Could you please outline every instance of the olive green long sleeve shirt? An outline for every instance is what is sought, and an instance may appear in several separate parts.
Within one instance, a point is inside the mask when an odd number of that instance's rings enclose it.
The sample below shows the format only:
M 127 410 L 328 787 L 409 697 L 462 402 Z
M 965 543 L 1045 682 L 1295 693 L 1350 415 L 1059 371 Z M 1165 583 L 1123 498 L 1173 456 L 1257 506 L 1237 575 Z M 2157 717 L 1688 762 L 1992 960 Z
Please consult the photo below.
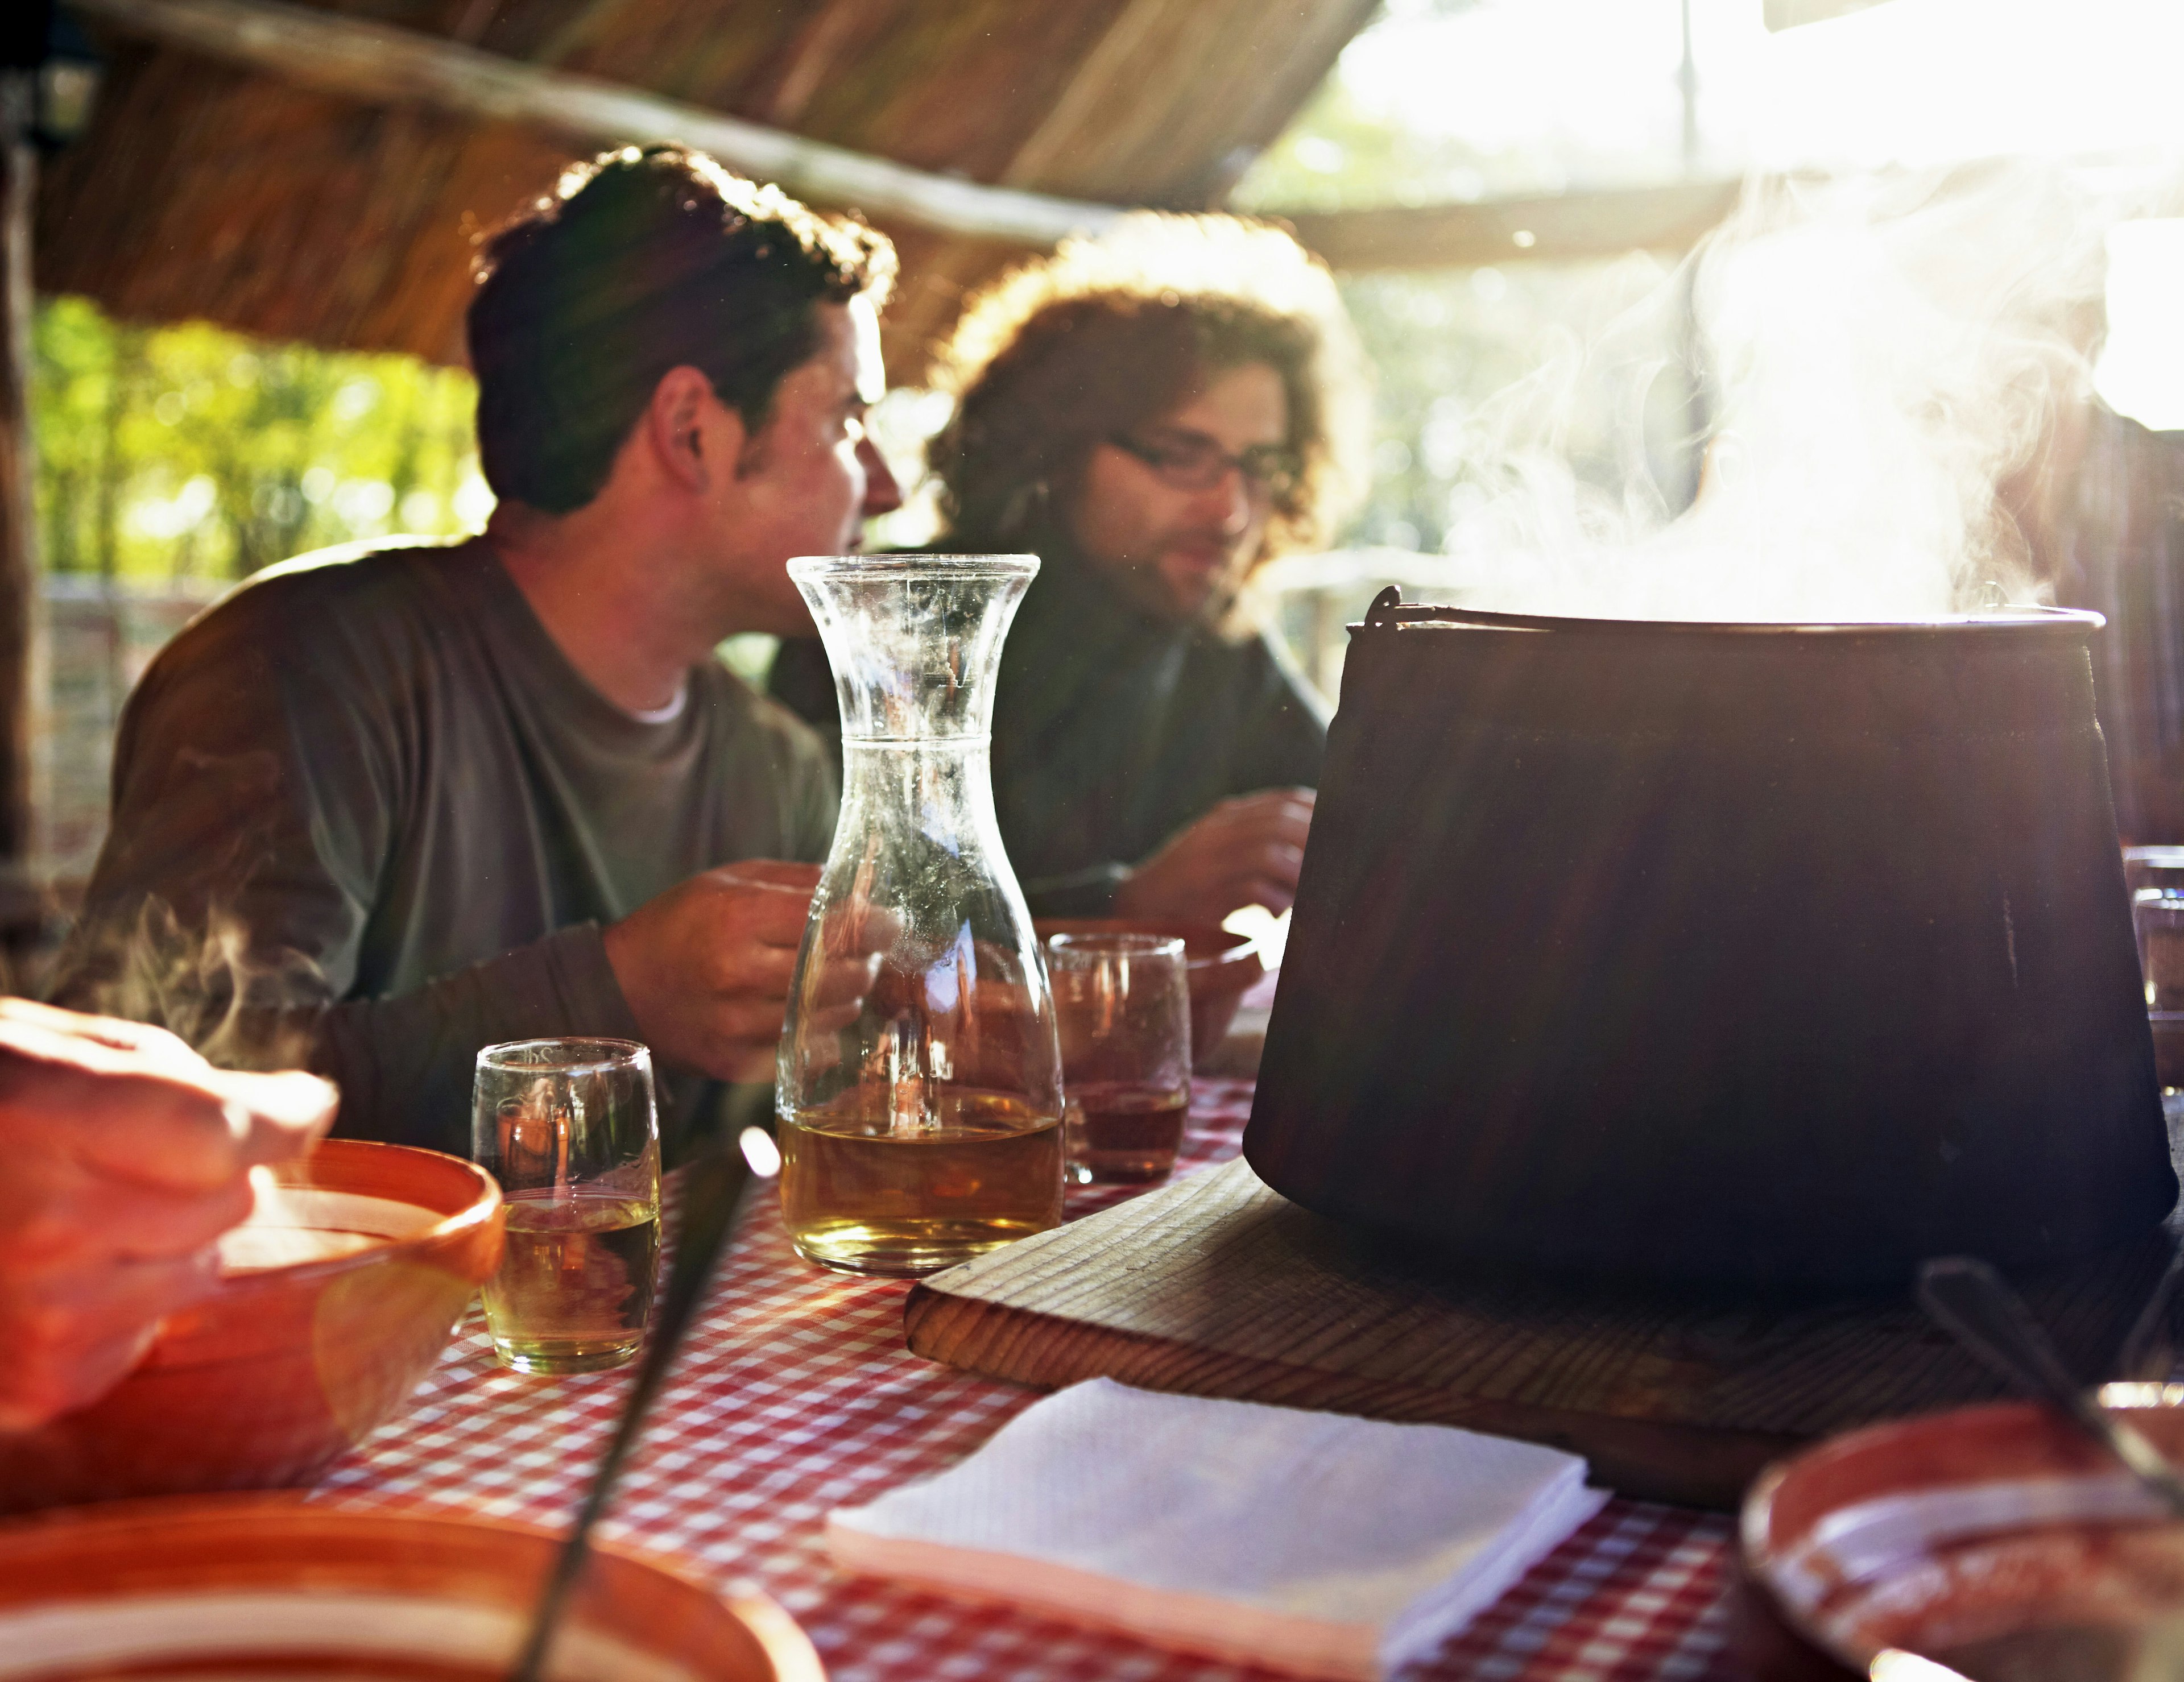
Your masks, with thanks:
M 680 713 L 648 723 L 609 704 L 568 662 L 488 547 L 477 541 L 312 557 L 260 575 L 195 621 L 159 656 L 127 704 L 117 744 L 112 827 L 61 971 L 61 1000 L 167 1023 L 235 1061 L 304 1061 L 342 1086 L 338 1132 L 466 1153 L 473 1059 L 485 1044 L 554 1034 L 642 1037 L 607 962 L 600 928 L 699 871 L 745 857 L 823 858 L 838 798 L 832 766 L 810 730 L 713 663 L 693 670 Z M 672 1140 L 711 1096 L 690 1076 L 663 1082 L 663 1124 Z

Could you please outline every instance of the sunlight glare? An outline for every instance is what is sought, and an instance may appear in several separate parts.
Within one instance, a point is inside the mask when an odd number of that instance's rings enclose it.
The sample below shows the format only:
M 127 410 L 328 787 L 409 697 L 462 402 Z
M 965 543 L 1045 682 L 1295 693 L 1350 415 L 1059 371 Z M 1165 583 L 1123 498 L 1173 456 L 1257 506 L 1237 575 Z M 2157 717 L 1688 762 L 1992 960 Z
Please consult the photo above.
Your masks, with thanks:
M 2063 157 L 2175 144 L 2174 66 L 2184 47 L 2184 9 L 2166 0 L 1889 0 L 1888 3 L 1771 37 L 1752 59 L 1750 80 L 1702 93 L 1740 107 L 1748 160 L 1754 167 L 1925 165 L 2003 154 Z
M 2155 431 L 2184 431 L 2184 220 L 2164 219 L 2119 223 L 2107 235 L 2109 337 L 2095 376 L 2097 390 L 2111 408 Z
M 2056 157 L 2176 145 L 2174 66 L 2184 58 L 2184 7 L 2171 0 L 1892 0 L 1830 20 L 1769 35 L 1759 0 L 1691 0 L 1704 170 L 1925 165 L 2008 153 Z M 1681 50 L 1678 0 L 1481 0 L 1453 15 L 1396 14 L 1357 36 L 1340 58 L 1340 76 L 1359 105 L 1415 132 L 1458 139 L 1490 156 L 1541 148 L 1569 159 L 1572 187 L 1677 171 L 1680 114 L 1675 76 Z

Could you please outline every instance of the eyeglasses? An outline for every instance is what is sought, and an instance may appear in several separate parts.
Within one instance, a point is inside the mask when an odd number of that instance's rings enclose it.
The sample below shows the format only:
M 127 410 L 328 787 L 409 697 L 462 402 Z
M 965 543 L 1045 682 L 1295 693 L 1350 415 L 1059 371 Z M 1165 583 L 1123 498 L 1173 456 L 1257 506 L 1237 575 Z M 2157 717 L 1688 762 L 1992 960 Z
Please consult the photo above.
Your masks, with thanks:
M 1110 437 L 1107 442 L 1146 465 L 1164 483 L 1179 491 L 1204 492 L 1221 484 L 1232 469 L 1241 474 L 1247 493 L 1256 499 L 1275 500 L 1287 496 L 1299 482 L 1302 466 L 1295 453 L 1280 445 L 1255 445 L 1237 454 L 1228 454 L 1211 439 L 1189 436 L 1152 443 L 1118 433 Z

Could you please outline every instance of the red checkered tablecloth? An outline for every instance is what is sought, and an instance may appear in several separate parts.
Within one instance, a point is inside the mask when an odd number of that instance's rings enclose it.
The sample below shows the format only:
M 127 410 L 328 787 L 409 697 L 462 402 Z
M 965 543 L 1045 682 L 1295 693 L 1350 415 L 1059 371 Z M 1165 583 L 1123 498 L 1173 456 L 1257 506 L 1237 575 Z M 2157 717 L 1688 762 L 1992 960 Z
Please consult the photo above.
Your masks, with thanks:
M 788 1249 L 775 1204 L 755 1206 L 623 1484 L 606 1531 L 638 1546 L 672 1551 L 725 1589 L 758 1586 L 785 1606 L 811 1635 L 835 1682 L 1244 1682 L 1268 1674 L 1201 1661 L 1003 1609 L 935 1598 L 833 1571 L 821 1536 L 824 1514 L 953 1463 L 1036 1397 L 1034 1391 L 963 1374 L 909 1354 L 900 1332 L 904 1284 L 852 1279 L 808 1267 Z M 1616 1500 L 1410 1679 L 1562 1679 L 1568 1682 L 1695 1682 L 1730 1677 L 1721 1591 L 1727 1522 L 1717 1516 Z M 336 1466 L 315 1497 L 350 1507 L 424 1502 L 557 1525 L 567 1521 L 618 1406 L 627 1373 L 542 1378 L 499 1368 L 475 1312 L 402 1418 Z M 1201 1081 L 1179 1172 L 1234 1156 L 1252 1089 L 1245 1082 Z M 1072 1195 L 1072 1216 L 1104 1206 L 1115 1194 Z

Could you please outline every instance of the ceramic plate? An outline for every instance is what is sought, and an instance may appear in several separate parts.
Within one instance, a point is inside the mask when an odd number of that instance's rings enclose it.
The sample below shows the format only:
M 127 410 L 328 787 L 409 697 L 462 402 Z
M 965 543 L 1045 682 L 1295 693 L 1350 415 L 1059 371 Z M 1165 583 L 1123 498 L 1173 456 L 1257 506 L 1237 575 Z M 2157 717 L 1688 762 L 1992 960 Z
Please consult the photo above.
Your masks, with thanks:
M 246 1674 L 254 1681 L 340 1676 L 354 1682 L 481 1682 L 506 1674 L 559 1540 L 532 1527 L 432 1513 L 337 1512 L 282 1495 L 181 1497 L 63 1511 L 0 1526 L 0 1677 L 6 1682 L 80 1682 Z M 557 1682 L 824 1682 L 816 1653 L 788 1615 L 763 1597 L 721 1598 L 684 1575 L 673 1562 L 596 1546 L 548 1675 Z
M 1837 1663 L 1883 1682 L 1935 1682 L 1952 1674 L 1984 1682 L 2184 1677 L 2184 1527 L 2057 1414 L 2027 1404 L 1962 1409 L 1836 1437 L 1763 1474 L 1746 1501 L 1741 1538 L 1745 1570 L 1785 1623 Z M 2172 1457 L 2184 1458 L 2184 1389 L 2117 1384 L 2103 1394 Z

